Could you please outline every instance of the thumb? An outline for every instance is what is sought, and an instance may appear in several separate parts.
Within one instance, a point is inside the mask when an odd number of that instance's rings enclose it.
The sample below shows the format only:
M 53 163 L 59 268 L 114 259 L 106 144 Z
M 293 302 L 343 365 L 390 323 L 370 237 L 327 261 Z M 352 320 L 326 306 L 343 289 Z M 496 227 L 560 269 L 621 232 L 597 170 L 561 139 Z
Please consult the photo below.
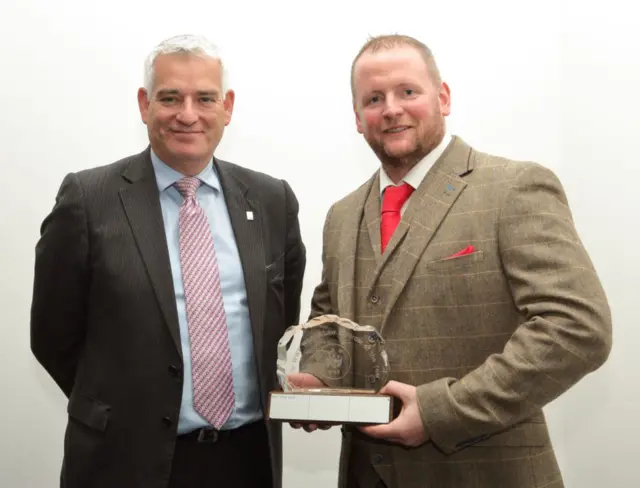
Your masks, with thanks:
M 316 377 L 308 373 L 291 373 L 287 375 L 287 381 L 293 386 L 298 388 L 311 387 L 319 387 L 323 385 L 322 381 Z
M 412 390 L 412 386 L 392 380 L 391 379 L 379 392 L 380 394 L 389 395 L 396 397 L 403 401 L 403 402 L 409 399 Z

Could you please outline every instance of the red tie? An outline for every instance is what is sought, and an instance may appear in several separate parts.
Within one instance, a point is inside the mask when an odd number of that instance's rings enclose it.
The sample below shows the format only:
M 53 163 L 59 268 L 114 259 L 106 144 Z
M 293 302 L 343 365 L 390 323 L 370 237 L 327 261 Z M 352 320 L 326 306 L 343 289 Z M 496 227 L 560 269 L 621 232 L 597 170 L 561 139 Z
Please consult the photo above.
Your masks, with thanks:
M 414 190 L 409 184 L 405 183 L 399 186 L 387 186 L 384 192 L 381 214 L 381 250 L 384 251 L 396 228 L 401 219 L 401 208 Z

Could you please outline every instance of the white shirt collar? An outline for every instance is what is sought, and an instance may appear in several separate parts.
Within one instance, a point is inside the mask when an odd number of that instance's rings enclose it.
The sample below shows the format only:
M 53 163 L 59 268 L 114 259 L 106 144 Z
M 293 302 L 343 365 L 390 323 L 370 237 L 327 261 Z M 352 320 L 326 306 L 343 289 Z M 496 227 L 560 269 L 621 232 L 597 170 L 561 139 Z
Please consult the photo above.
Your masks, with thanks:
M 429 153 L 412 168 L 398 185 L 405 183 L 407 183 L 416 190 L 430 169 L 442 154 L 451 141 L 452 137 L 450 133 L 446 132 L 441 142 Z M 394 184 L 382 167 L 380 169 L 380 193 L 382 194 L 386 187 Z

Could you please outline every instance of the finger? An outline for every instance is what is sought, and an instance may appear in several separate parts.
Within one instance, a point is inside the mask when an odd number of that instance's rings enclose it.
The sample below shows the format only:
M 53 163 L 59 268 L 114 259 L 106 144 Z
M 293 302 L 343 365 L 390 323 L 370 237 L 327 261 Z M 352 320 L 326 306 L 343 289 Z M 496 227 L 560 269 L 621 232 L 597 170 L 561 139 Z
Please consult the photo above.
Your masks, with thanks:
M 303 428 L 306 432 L 310 433 L 315 431 L 316 430 L 318 426 L 315 424 L 305 424 Z
M 322 381 L 316 377 L 308 373 L 292 373 L 287 376 L 287 380 L 292 386 L 297 387 L 319 387 L 323 385 Z
M 319 425 L 318 428 L 322 430 L 327 430 L 331 428 L 333 426 L 330 424 L 322 424 L 324 425 Z
M 292 386 L 295 386 L 296 380 L 299 380 L 299 378 L 297 378 L 295 374 L 288 374 L 285 379 L 288 384 Z
M 291 423 L 289 424 L 292 428 L 296 429 L 300 429 L 302 426 L 301 424 L 297 423 Z
M 298 373 L 295 373 L 287 375 L 286 379 L 289 384 L 293 387 L 297 387 L 301 386 L 304 382 L 304 376 Z
M 389 424 L 372 426 L 361 427 L 360 430 L 367 435 L 377 438 L 381 438 L 383 439 L 396 437 L 397 432 L 393 421 Z
M 379 393 L 385 395 L 390 395 L 398 398 L 402 400 L 409 397 L 408 396 L 411 390 L 411 386 L 392 380 L 391 380 L 381 389 Z
M 365 434 L 375 438 L 383 440 L 388 442 L 397 444 L 402 445 L 407 445 L 406 440 L 397 432 L 395 428 L 393 430 L 389 429 L 379 429 L 376 427 L 387 427 L 386 425 L 384 426 L 379 426 L 363 428 L 359 429 Z

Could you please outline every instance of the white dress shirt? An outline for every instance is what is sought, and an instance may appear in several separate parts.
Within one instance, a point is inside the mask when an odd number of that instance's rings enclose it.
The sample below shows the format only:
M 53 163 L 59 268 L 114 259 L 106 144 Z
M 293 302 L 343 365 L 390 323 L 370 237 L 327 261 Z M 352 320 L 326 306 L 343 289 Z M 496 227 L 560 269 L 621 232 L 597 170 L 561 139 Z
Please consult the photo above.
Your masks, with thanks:
M 442 154 L 451 141 L 452 137 L 450 133 L 446 132 L 441 142 L 429 153 L 413 167 L 397 185 L 394 184 L 382 167 L 380 169 L 380 188 L 381 198 L 384 198 L 384 191 L 387 187 L 392 185 L 398 186 L 407 183 L 416 190 L 424 178 L 433 165 Z M 402 216 L 413 195 L 406 201 L 401 209 Z

